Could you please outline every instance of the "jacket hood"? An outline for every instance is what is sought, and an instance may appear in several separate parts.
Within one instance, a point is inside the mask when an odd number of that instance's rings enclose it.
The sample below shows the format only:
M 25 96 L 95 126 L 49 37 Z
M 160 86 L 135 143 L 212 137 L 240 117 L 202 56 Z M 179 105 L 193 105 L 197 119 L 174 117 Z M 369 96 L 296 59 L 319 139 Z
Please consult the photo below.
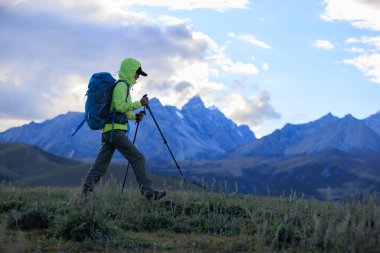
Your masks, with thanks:
M 136 72 L 139 67 L 141 67 L 141 63 L 135 59 L 131 58 L 127 58 L 122 61 L 118 75 L 119 75 L 119 79 L 123 80 L 127 80 L 131 85 L 133 85 L 137 82 L 136 81 L 134 77 Z

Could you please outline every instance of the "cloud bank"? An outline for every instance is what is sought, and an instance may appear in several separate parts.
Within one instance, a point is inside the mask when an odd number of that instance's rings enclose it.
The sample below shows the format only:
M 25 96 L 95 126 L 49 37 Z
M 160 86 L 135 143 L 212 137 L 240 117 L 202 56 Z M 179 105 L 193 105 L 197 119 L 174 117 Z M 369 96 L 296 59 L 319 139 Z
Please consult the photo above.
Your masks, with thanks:
M 233 93 L 227 97 L 221 99 L 220 103 L 226 103 L 226 112 L 227 116 L 233 119 L 237 122 L 243 124 L 247 124 L 253 126 L 258 126 L 262 124 L 266 120 L 280 119 L 282 115 L 272 107 L 270 103 L 270 94 L 266 91 L 261 91 L 258 96 L 254 97 L 243 96 L 238 93 Z M 238 107 L 232 106 L 237 104 Z
M 364 0 L 324 0 L 325 8 L 324 12 L 321 16 L 321 18 L 327 21 L 344 21 L 348 22 L 353 26 L 360 29 L 368 30 L 375 33 L 380 32 L 380 1 Z M 372 82 L 380 83 L 380 36 L 365 36 L 361 38 L 348 38 L 345 43 L 348 44 L 356 44 L 358 45 L 344 50 L 359 55 L 349 59 L 342 60 L 343 63 L 354 66 L 360 70 L 364 75 L 369 77 Z
M 380 31 L 380 2 L 376 0 L 324 0 L 325 6 L 325 10 L 321 17 L 323 19 L 329 21 L 348 21 L 354 26 L 361 29 L 368 29 L 376 31 Z
M 180 107 L 193 96 L 199 94 L 208 105 L 216 105 L 223 111 L 227 110 L 224 104 L 217 104 L 216 92 L 230 93 L 231 85 L 213 79 L 222 75 L 256 75 L 260 73 L 259 69 L 255 64 L 236 61 L 227 55 L 224 47 L 219 45 L 206 34 L 198 31 L 186 20 L 168 16 L 151 17 L 146 12 L 130 11 L 131 6 L 146 6 L 153 3 L 142 1 L 129 2 L 111 1 L 115 5 L 101 1 L 76 1 L 72 0 L 47 2 L 41 0 L 25 1 L 15 1 L 5 0 L 0 5 L 0 92 L 2 96 L 0 103 L 1 126 L 7 122 L 21 122 L 25 120 L 43 120 L 68 111 L 84 111 L 84 96 L 89 78 L 93 72 L 108 71 L 116 74 L 120 63 L 126 57 L 133 57 L 141 60 L 144 70 L 150 74 L 147 79 L 140 78 L 133 92 L 135 100 L 148 91 L 151 97 L 158 97 L 163 103 Z M 180 3 L 172 1 L 160 2 L 162 6 L 174 9 L 211 8 L 222 12 L 230 8 L 247 8 L 248 1 L 225 1 L 226 6 L 222 8 L 212 1 L 184 1 Z M 243 106 L 246 111 L 251 108 L 251 104 L 245 102 Z M 259 119 L 250 123 L 260 124 Z

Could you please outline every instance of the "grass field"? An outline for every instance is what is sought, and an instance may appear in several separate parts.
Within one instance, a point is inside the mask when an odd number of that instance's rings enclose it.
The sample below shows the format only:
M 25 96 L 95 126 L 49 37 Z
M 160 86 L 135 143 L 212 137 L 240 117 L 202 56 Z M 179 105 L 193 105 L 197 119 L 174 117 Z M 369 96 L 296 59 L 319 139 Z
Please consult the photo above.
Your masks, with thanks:
M 121 195 L 120 186 L 115 182 L 111 181 L 96 190 L 86 201 L 82 201 L 78 194 L 78 188 L 19 188 L 0 184 L 0 252 L 367 252 L 380 252 L 380 200 L 373 196 L 352 197 L 341 202 L 323 201 L 299 198 L 293 195 L 276 198 L 235 195 L 209 192 L 170 192 L 165 199 L 155 202 L 148 202 L 142 198 L 137 190 L 129 189 Z

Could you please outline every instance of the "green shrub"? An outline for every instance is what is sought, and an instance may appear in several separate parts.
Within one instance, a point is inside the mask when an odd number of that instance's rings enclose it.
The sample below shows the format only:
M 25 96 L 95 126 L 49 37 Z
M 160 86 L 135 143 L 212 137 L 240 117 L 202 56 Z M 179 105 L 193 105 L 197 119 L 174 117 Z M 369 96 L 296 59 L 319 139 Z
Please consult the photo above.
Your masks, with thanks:
M 102 213 L 96 210 L 92 210 L 86 206 L 85 207 L 69 210 L 68 212 L 56 217 L 54 227 L 53 233 L 55 237 L 69 239 L 77 241 L 82 241 L 88 239 L 100 241 L 104 241 L 112 239 L 117 233 L 119 229 L 113 222 L 108 219 L 106 219 Z

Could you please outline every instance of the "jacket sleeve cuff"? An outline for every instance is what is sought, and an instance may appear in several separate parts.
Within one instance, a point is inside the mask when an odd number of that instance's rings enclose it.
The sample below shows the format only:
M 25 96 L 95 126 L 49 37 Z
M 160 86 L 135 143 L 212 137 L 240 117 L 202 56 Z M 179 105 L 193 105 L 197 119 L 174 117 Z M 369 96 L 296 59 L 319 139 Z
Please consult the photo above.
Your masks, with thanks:
M 135 110 L 141 107 L 142 107 L 142 105 L 140 101 L 137 101 L 133 103 L 133 110 Z
M 127 116 L 128 120 L 135 120 L 136 119 L 136 115 L 131 113 L 128 113 Z

